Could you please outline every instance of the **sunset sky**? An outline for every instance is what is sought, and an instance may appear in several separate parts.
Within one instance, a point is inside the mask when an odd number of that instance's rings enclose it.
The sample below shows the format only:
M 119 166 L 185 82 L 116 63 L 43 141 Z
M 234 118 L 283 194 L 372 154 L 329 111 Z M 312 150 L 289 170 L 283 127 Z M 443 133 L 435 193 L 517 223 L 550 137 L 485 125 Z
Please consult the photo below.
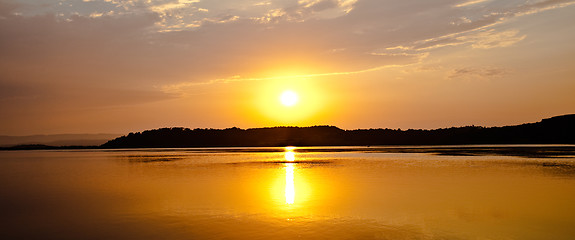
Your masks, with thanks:
M 163 127 L 207 128 L 332 125 L 345 129 L 370 128 L 434 128 L 471 125 L 496 126 L 535 122 L 543 118 L 575 112 L 575 0 L 299 0 L 0 0 L 0 135 L 17 135 L 71 133 L 125 133 Z M 287 102 L 281 95 L 290 90 Z

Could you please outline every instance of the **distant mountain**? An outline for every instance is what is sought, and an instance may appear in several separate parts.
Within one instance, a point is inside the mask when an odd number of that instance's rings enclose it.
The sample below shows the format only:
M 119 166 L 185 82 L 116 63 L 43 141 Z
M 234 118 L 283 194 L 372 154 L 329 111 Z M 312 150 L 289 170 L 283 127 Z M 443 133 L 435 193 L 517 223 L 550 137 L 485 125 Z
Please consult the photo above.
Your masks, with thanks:
M 428 130 L 372 129 L 344 130 L 333 126 L 289 127 L 258 128 L 250 129 L 229 128 L 225 129 L 199 129 L 177 128 L 165 128 L 134 133 L 111 140 L 100 146 L 104 148 L 124 148 L 211 147 L 270 146 L 350 146 L 373 145 L 450 145 L 473 144 L 575 144 L 575 114 L 548 118 L 536 123 L 529 123 L 515 126 L 493 127 L 468 126 Z
M 0 147 L 7 147 L 19 145 L 36 145 L 65 146 L 97 146 L 105 143 L 111 139 L 118 137 L 121 134 L 56 134 L 54 135 L 41 135 L 19 136 L 4 136 L 0 135 Z

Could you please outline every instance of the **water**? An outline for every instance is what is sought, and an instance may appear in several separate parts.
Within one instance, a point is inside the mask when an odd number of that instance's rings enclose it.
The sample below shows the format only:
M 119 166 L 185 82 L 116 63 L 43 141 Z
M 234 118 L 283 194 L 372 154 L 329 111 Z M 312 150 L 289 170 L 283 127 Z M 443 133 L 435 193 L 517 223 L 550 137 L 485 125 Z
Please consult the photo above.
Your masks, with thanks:
M 0 151 L 0 239 L 575 239 L 575 157 L 547 158 L 533 158 L 502 156 L 451 156 L 426 153 L 393 153 L 382 151 L 366 151 L 356 148 L 233 148 L 229 149 L 163 149 L 141 150 Z

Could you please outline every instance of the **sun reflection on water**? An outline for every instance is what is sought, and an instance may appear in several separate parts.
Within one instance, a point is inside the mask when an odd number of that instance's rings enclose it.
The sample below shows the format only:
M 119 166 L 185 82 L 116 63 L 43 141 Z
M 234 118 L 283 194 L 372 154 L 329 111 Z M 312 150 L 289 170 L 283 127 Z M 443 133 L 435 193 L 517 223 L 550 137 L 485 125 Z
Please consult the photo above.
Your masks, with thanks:
M 294 204 L 295 200 L 295 194 L 294 173 L 294 169 L 295 167 L 293 163 L 286 163 L 285 172 L 286 170 L 286 179 L 285 192 L 286 204 Z
M 292 151 L 286 151 L 284 157 L 286 161 L 290 162 L 294 162 L 295 160 L 295 153 Z
M 295 188 L 294 177 L 295 163 L 285 163 L 285 169 L 286 173 L 285 174 L 286 178 L 285 189 L 285 200 L 286 204 L 294 204 L 295 200 Z M 290 162 L 294 162 L 295 160 L 295 155 L 294 151 L 295 147 L 286 147 L 285 149 L 285 153 L 284 157 L 286 161 Z

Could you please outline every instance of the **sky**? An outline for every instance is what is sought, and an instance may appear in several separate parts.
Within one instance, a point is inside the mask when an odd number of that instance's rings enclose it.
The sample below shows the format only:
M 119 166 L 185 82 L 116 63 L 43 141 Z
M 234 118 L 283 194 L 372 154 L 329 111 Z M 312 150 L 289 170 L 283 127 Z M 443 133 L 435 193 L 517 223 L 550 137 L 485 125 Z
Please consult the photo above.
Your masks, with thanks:
M 208 128 L 334 125 L 344 129 L 373 128 L 430 129 L 457 126 L 500 126 L 534 122 L 557 115 L 575 113 L 575 0 L 248 0 L 0 0 L 0 135 L 17 135 L 75 133 L 126 133 L 164 127 Z M 281 96 L 286 90 L 296 94 L 297 102 L 290 106 L 282 105 Z

